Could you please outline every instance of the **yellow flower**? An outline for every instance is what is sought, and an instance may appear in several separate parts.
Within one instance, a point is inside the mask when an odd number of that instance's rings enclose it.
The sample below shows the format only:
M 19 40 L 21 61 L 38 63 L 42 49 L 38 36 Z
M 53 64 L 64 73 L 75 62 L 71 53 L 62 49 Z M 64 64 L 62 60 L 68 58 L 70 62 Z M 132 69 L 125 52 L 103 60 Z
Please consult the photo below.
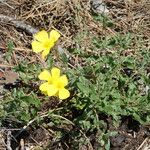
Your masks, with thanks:
M 68 80 L 66 76 L 67 75 L 62 75 L 61 77 L 60 73 L 60 69 L 59 69 L 55 67 L 53 68 L 52 68 L 51 72 L 50 72 L 46 70 L 42 71 L 39 76 L 38 76 L 40 80 L 43 80 L 48 81 L 40 85 L 40 87 L 39 87 L 41 91 L 45 94 L 49 96 L 56 96 L 63 100 L 64 99 L 68 98 L 70 96 L 70 92 L 64 87 L 68 84 Z
M 37 53 L 42 52 L 42 58 L 44 58 L 49 54 L 50 50 L 54 45 L 56 41 L 57 41 L 60 36 L 60 35 L 57 31 L 53 30 L 50 32 L 49 33 L 44 30 L 43 30 L 41 31 L 40 31 L 34 35 L 34 39 L 31 44 L 32 46 L 33 51 Z

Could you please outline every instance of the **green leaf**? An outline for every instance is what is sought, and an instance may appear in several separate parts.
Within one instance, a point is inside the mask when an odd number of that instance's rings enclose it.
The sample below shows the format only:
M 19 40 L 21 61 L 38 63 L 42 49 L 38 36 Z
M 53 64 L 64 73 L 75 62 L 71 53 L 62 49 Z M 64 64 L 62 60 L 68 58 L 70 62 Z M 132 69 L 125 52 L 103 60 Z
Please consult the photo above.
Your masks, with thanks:
M 29 105 L 33 105 L 37 107 L 39 107 L 41 104 L 40 100 L 36 98 L 35 98 L 32 96 L 25 96 L 21 97 L 21 99 L 22 100 L 29 104 Z
M 108 141 L 105 145 L 105 149 L 108 150 L 110 150 L 110 140 L 108 138 Z
M 20 117 L 21 115 L 21 120 L 23 120 L 27 122 L 31 119 L 30 116 L 30 114 L 25 112 L 21 112 Z

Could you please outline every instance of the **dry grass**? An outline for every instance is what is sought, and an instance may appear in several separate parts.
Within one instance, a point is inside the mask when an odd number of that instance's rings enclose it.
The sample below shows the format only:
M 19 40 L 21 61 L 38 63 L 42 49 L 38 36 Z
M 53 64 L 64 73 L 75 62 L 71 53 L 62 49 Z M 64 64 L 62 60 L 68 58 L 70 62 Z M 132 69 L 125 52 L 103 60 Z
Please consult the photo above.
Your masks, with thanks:
M 149 20 L 150 16 L 149 9 L 150 5 L 148 0 L 144 0 L 139 2 L 129 0 L 127 1 L 115 1 L 106 0 L 106 4 L 109 10 L 109 18 L 113 19 L 114 26 L 110 28 L 108 27 L 104 29 L 102 23 L 96 22 L 93 18 L 91 14 L 89 0 L 82 1 L 80 0 L 75 1 L 73 0 L 69 1 L 63 0 L 50 0 L 52 1 L 46 0 L 42 1 L 36 0 L 20 0 L 16 1 L 11 1 L 7 3 L 15 8 L 15 15 L 12 9 L 5 5 L 1 11 L 6 15 L 11 16 L 14 14 L 13 17 L 18 19 L 39 29 L 43 29 L 50 30 L 54 28 L 58 29 L 62 35 L 62 41 L 61 43 L 62 47 L 75 47 L 76 45 L 74 39 L 79 33 L 83 33 L 87 31 L 90 33 L 90 37 L 85 35 L 82 40 L 83 44 L 82 44 L 84 49 L 85 45 L 87 50 L 89 46 L 90 48 L 90 43 L 92 36 L 95 37 L 107 35 L 112 36 L 119 32 L 120 33 L 125 34 L 129 32 L 136 34 L 138 33 L 139 37 L 144 36 L 145 41 L 147 40 L 150 34 L 150 28 Z M 19 31 L 15 28 L 10 26 L 10 24 L 5 24 L 5 22 L 1 23 L 0 31 L 2 34 L 1 38 L 1 42 L 5 43 L 8 42 L 4 39 L 11 38 L 13 40 L 17 47 L 22 47 L 24 49 L 30 45 L 31 38 Z

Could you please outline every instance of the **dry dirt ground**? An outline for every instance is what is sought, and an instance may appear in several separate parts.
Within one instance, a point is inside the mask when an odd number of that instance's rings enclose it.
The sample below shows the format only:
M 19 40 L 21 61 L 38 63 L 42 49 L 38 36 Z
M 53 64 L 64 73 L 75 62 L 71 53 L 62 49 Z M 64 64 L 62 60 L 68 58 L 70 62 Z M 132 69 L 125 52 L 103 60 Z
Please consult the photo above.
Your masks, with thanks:
M 62 47 L 67 48 L 72 48 L 77 46 L 73 39 L 80 32 L 84 32 L 86 27 L 95 37 L 107 35 L 115 35 L 118 33 L 125 34 L 129 32 L 136 34 L 138 33 L 138 36 L 143 39 L 143 45 L 148 46 L 149 39 L 150 35 L 150 0 L 105 0 L 105 4 L 108 10 L 108 16 L 115 22 L 115 26 L 112 28 L 107 27 L 104 32 L 102 24 L 95 21 L 91 15 L 91 13 L 97 13 L 91 5 L 89 0 L 44 0 L 0 0 L 0 70 L 7 71 L 12 69 L 10 68 L 20 63 L 23 58 L 28 58 L 31 63 L 37 60 L 32 54 L 31 47 L 32 34 L 39 30 L 43 29 L 50 30 L 53 28 L 59 30 L 62 36 L 60 42 Z M 146 150 L 150 149 L 149 127 L 143 127 L 136 122 L 129 118 L 124 118 L 118 130 L 120 134 L 118 136 L 111 138 L 111 150 Z M 29 131 L 22 132 L 17 138 L 13 140 L 13 150 L 16 147 L 24 147 L 24 139 L 28 139 L 32 140 L 30 148 L 32 147 L 36 149 L 40 142 L 44 145 L 47 138 L 47 132 L 42 128 L 40 127 L 36 129 L 29 129 Z M 1 129 L 0 136 L 1 136 L 0 141 L 1 146 L 0 150 L 6 149 L 6 142 L 9 136 L 9 130 L 4 130 L 9 127 L 9 123 L 7 121 L 6 124 L 5 129 Z M 6 62 L 4 61 L 3 57 L 8 50 L 7 43 L 11 39 L 15 45 L 13 55 L 13 59 Z M 84 37 L 81 44 L 82 44 L 84 48 L 86 44 L 85 50 L 90 52 L 90 47 L 89 43 L 90 37 Z M 61 149 L 54 144 L 50 149 Z M 12 131 L 13 135 L 18 134 L 18 131 Z M 20 141 L 16 144 L 15 140 Z M 137 46 L 133 44 L 134 49 Z M 46 109 L 44 105 L 42 109 Z M 87 148 L 81 148 L 86 150 Z M 2 76 L 0 73 L 0 77 Z M 48 106 L 52 104 L 46 105 Z

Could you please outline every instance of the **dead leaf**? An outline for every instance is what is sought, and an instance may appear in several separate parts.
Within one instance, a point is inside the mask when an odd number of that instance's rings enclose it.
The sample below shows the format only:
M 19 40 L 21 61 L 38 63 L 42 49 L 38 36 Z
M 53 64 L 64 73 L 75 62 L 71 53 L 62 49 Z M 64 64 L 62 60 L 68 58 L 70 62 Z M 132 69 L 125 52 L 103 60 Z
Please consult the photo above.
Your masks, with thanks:
M 0 71 L 0 80 L 5 77 L 4 72 Z
M 18 78 L 19 80 L 19 77 L 17 73 L 13 71 L 6 71 L 4 72 L 5 76 L 5 82 L 6 84 L 10 83 L 14 83 Z

